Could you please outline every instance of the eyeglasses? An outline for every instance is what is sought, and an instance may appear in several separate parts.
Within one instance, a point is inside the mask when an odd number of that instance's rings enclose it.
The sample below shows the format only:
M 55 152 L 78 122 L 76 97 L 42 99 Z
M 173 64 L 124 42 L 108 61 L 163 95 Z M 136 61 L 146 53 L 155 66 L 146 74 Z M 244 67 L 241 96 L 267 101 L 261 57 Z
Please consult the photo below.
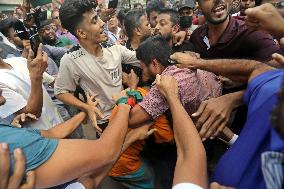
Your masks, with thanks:
M 59 19 L 59 16 L 55 16 L 57 17 L 52 17 L 53 20 Z

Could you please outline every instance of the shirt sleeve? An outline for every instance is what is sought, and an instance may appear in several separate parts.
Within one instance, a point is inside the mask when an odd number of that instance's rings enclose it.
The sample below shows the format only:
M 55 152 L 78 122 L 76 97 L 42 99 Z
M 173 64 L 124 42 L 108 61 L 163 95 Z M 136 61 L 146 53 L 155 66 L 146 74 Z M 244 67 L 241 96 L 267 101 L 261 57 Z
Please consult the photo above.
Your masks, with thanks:
M 72 61 L 69 57 L 68 59 L 67 55 L 61 59 L 61 63 L 57 77 L 55 81 L 54 91 L 55 95 L 58 95 L 64 93 L 73 93 L 76 89 L 76 87 L 78 83 L 79 78 L 75 76 L 74 70 L 72 64 L 73 59 Z
M 65 36 L 60 37 L 62 38 L 63 41 L 64 39 L 64 45 L 66 46 L 73 45 L 75 44 L 71 41 L 73 40 L 71 40 Z
M 68 42 L 66 42 L 68 46 L 69 45 L 74 45 L 75 44 L 72 40 L 71 41 L 68 37 L 66 41 Z
M 197 185 L 190 183 L 181 183 L 176 185 L 172 188 L 175 189 L 203 189 L 203 188 Z
M 156 119 L 166 111 L 169 107 L 165 99 L 156 86 L 153 86 L 150 90 L 150 92 L 146 95 L 141 103 L 138 104 L 155 120 Z
M 282 50 L 280 48 L 276 43 L 270 34 L 267 34 L 263 32 L 259 31 L 249 31 L 251 30 L 247 31 L 250 32 L 245 40 L 246 40 L 247 47 L 245 49 L 250 53 L 250 57 L 251 59 L 255 59 L 259 61 L 269 61 L 273 58 L 270 56 L 274 53 L 277 53 L 284 54 Z
M 21 95 L 14 90 L 6 86 L 4 86 L 1 84 L 0 83 L 0 88 L 1 88 L 3 92 L 2 94 L 5 99 L 6 99 L 6 103 L 4 105 L 0 106 L 0 117 L 4 119 L 5 118 L 11 115 L 25 107 L 27 104 L 27 102 L 22 95 Z
M 136 53 L 136 51 L 132 51 L 121 45 L 118 45 L 119 49 L 120 48 L 122 59 L 122 64 L 130 64 L 138 66 L 139 64 L 139 60 L 137 60 Z

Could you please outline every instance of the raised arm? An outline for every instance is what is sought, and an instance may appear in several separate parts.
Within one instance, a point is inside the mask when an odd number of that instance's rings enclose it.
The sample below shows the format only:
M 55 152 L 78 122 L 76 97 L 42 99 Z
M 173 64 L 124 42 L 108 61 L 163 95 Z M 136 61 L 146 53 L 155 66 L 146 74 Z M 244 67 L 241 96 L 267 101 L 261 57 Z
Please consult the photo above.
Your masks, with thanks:
M 35 115 L 36 117 L 40 117 L 41 115 L 43 103 L 43 93 L 42 84 L 43 74 L 47 67 L 47 58 L 48 60 L 47 54 L 42 51 L 42 44 L 40 44 L 37 54 L 36 58 L 33 59 L 33 54 L 31 50 L 29 50 L 28 63 L 28 67 L 30 75 L 31 85 L 31 90 L 30 95 L 27 102 L 27 105 L 21 110 L 17 113 L 31 113 Z
M 224 76 L 235 81 L 246 83 L 251 79 L 258 75 L 274 68 L 271 67 L 265 64 L 258 62 L 259 61 L 240 59 L 222 59 L 210 60 L 206 60 L 191 56 L 191 55 L 183 53 L 176 53 L 171 56 L 171 59 L 176 60 L 181 66 L 186 67 L 205 70 L 220 75 Z
M 176 141 L 178 158 L 176 164 L 173 186 L 182 183 L 190 183 L 195 184 L 204 188 L 207 188 L 207 175 L 206 154 L 202 142 L 200 138 L 197 130 L 194 124 L 189 116 L 183 107 L 179 99 L 178 94 L 178 87 L 177 82 L 174 78 L 170 77 L 161 76 L 157 75 L 157 85 L 160 91 L 166 98 L 169 104 L 173 119 L 173 125 L 175 140 Z

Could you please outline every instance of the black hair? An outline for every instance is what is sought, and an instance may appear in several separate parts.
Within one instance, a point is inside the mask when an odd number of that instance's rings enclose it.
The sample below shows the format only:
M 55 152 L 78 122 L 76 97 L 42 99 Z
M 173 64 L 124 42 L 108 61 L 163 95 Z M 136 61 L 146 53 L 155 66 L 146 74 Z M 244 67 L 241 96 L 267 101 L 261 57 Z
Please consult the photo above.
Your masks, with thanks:
M 120 10 L 119 11 L 117 14 L 117 19 L 119 20 L 120 24 L 124 25 L 124 21 L 125 17 L 127 14 L 129 10 L 130 9 L 126 9 L 124 8 Z
M 133 37 L 134 33 L 133 33 L 135 28 L 139 27 L 141 23 L 140 20 L 140 18 L 144 15 L 145 15 L 144 11 L 142 11 L 138 9 L 135 9 L 130 11 L 126 14 L 124 22 L 124 25 L 125 31 L 128 38 L 131 39 Z
M 16 21 L 17 20 L 11 17 L 9 17 L 3 20 L 0 20 L 0 31 L 4 36 L 8 37 L 9 29 L 14 27 L 14 24 Z
M 152 0 L 154 1 L 151 1 L 147 4 L 146 11 L 148 18 L 150 17 L 150 13 L 154 11 L 159 12 L 164 8 L 163 2 L 162 4 L 161 2 L 157 0 Z
M 143 5 L 140 3 L 135 3 L 133 6 L 134 10 L 135 9 L 140 6 L 143 8 Z
M 173 26 L 175 25 L 179 25 L 180 23 L 180 17 L 178 11 L 171 9 L 163 9 L 158 13 L 161 14 L 166 14 L 170 16 L 170 19 L 173 24 Z
M 76 36 L 76 32 L 75 32 L 78 25 L 82 22 L 83 18 L 83 14 L 92 10 L 93 9 L 95 9 L 97 5 L 95 1 L 91 0 L 65 0 L 61 7 L 59 11 L 59 15 L 62 26 L 68 30 L 71 33 Z
M 283 126 L 284 120 L 284 78 L 283 78 L 281 87 L 278 98 L 278 103 L 274 109 L 273 109 L 271 117 L 272 122 L 274 127 L 278 133 L 283 139 L 284 137 L 284 124 Z
M 152 60 L 156 59 L 158 62 L 164 66 L 168 66 L 169 65 L 168 61 L 172 52 L 172 50 L 170 46 L 164 37 L 157 35 L 158 36 L 153 36 L 149 37 L 142 42 L 136 52 L 137 59 L 140 60 L 147 65 L 149 65 L 150 64 Z

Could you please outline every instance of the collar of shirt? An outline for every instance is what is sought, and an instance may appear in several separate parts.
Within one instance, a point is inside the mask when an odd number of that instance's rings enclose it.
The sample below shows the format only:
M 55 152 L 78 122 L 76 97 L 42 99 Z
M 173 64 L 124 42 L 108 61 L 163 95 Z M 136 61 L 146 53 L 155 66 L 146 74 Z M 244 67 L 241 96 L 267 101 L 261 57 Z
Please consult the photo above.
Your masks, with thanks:
M 160 74 L 163 75 L 172 75 L 170 73 L 178 68 L 174 65 L 172 66 L 165 67 L 167 68 Z M 152 83 L 151 87 L 152 86 L 156 85 L 156 80 Z
M 55 45 L 56 46 L 61 45 L 59 44 L 63 43 L 61 39 L 60 41 L 60 38 L 57 38 Z
M 231 17 L 228 19 L 230 19 L 227 27 L 221 36 L 217 43 L 219 44 L 223 44 L 227 43 L 232 40 L 232 39 L 236 34 L 238 31 L 238 26 L 240 25 L 239 21 Z M 208 31 L 208 26 L 206 23 L 203 27 L 202 25 L 202 31 L 200 32 L 200 36 L 203 40 L 206 45 L 207 45 L 208 49 L 210 48 L 210 44 L 208 47 L 209 42 Z M 208 45 L 207 43 L 208 40 Z

